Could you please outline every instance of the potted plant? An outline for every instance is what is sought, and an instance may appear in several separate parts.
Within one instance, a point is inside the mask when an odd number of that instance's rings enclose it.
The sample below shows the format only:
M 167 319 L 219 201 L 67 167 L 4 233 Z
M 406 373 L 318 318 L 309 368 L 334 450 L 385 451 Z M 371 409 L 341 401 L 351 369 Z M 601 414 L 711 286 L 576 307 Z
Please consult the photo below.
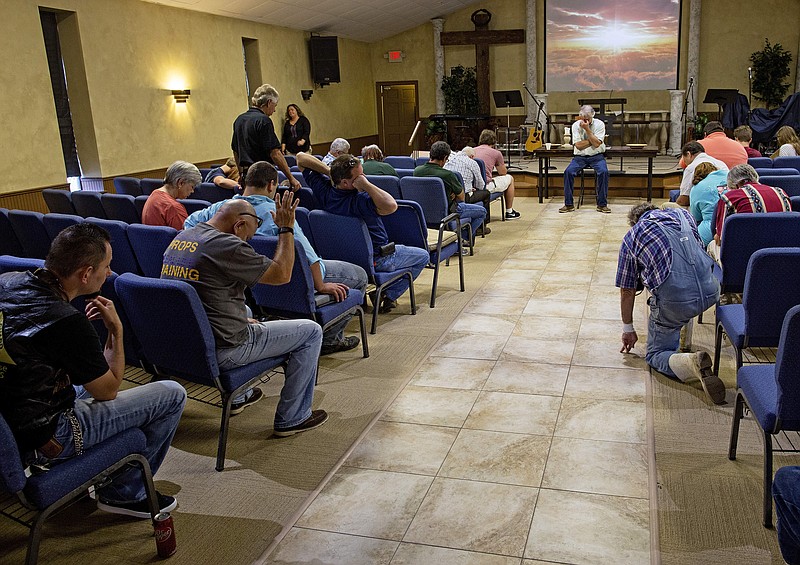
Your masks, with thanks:
M 447 131 L 447 124 L 445 120 L 437 118 L 432 118 L 427 121 L 425 132 L 426 140 L 426 144 L 428 148 L 435 142 L 444 139 Z
M 703 132 L 705 127 L 709 120 L 708 114 L 703 113 L 697 113 L 694 119 L 693 138 L 696 140 L 702 139 L 704 136 Z
M 452 66 L 450 75 L 443 78 L 441 88 L 444 94 L 445 100 L 445 113 L 453 115 L 479 115 L 480 106 L 477 89 L 476 67 L 465 68 L 462 64 L 455 67 Z
M 790 65 L 792 61 L 792 54 L 783 49 L 780 43 L 771 45 L 768 39 L 765 39 L 765 46 L 763 50 L 752 53 L 750 60 L 752 64 L 753 75 L 752 82 L 752 90 L 756 98 L 764 102 L 768 108 L 773 108 L 778 106 L 783 102 L 790 85 L 784 81 L 790 74 Z

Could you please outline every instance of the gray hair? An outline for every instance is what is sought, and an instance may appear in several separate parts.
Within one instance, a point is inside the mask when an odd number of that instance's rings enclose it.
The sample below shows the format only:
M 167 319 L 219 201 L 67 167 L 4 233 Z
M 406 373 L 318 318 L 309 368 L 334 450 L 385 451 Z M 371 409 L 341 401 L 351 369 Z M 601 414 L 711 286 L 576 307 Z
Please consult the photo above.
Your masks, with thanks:
M 259 108 L 265 105 L 270 101 L 272 101 L 277 104 L 279 97 L 277 90 L 269 84 L 264 84 L 256 89 L 251 99 L 252 105 L 257 108 Z
M 346 139 L 342 138 L 337 138 L 333 140 L 330 146 L 330 153 L 332 154 L 335 152 L 340 154 L 348 153 L 350 149 L 350 144 Z
M 633 206 L 630 210 L 627 217 L 630 227 L 634 226 L 640 219 L 644 214 L 650 211 L 659 209 L 653 203 L 646 202 Z
M 181 160 L 173 162 L 166 171 L 165 180 L 165 184 L 175 187 L 179 181 L 184 181 L 196 186 L 202 181 L 202 177 L 198 168 L 193 164 Z
M 583 105 L 582 107 L 581 105 L 579 112 L 579 116 L 592 117 L 594 117 L 595 113 L 594 108 L 590 105 Z
M 444 141 L 438 141 L 433 143 L 431 147 L 429 156 L 431 160 L 442 161 L 446 160 L 451 153 L 451 149 L 448 143 Z
M 727 186 L 731 189 L 735 189 L 742 185 L 751 182 L 758 182 L 759 176 L 755 169 L 750 164 L 739 164 L 730 169 L 727 178 Z
M 462 149 L 462 153 L 471 158 L 474 158 L 475 154 L 475 150 L 472 146 L 466 146 Z

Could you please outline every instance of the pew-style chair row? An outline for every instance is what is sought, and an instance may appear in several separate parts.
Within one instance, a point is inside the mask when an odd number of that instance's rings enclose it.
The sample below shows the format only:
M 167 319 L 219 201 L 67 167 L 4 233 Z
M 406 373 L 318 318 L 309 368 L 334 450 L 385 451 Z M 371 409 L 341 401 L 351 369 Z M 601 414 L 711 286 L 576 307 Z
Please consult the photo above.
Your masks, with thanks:
M 756 169 L 763 168 L 791 168 L 800 170 L 800 157 L 796 156 L 780 156 L 773 159 L 766 157 L 762 157 L 748 158 L 748 163 Z
M 165 182 L 161 179 L 153 179 L 145 178 L 141 179 L 133 177 L 116 177 L 113 182 L 117 194 L 124 194 L 136 197 L 141 196 L 146 196 L 162 186 Z M 213 183 L 202 182 L 196 186 L 194 191 L 191 195 L 193 199 L 210 201 L 212 203 L 231 198 L 235 193 L 231 190 L 222 188 Z

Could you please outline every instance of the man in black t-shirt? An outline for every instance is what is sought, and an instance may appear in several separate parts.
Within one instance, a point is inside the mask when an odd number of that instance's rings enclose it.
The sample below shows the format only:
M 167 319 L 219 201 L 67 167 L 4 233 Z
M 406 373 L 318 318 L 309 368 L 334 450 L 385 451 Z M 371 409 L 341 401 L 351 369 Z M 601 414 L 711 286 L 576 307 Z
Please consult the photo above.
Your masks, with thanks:
M 184 388 L 173 381 L 159 381 L 123 391 L 119 389 L 125 370 L 122 326 L 112 301 L 97 295 L 110 272 L 112 253 L 109 234 L 97 225 L 83 223 L 66 228 L 54 239 L 43 268 L 32 272 L 0 274 L 0 411 L 12 430 L 26 464 L 47 467 L 66 459 L 83 455 L 83 451 L 126 429 L 140 428 L 148 438 L 144 453 L 154 474 L 164 459 L 182 413 L 186 395 Z M 98 491 L 98 508 L 109 512 L 142 518 L 151 517 L 139 471 L 131 469 L 117 476 L 112 483 Z M 104 347 L 89 320 L 102 320 L 109 333 Z M 158 494 L 158 506 L 163 511 L 170 511 L 178 505 L 173 497 Z M 85 314 L 75 309 L 69 301 L 87 295 Z M 82 385 L 91 398 L 76 398 L 74 386 Z

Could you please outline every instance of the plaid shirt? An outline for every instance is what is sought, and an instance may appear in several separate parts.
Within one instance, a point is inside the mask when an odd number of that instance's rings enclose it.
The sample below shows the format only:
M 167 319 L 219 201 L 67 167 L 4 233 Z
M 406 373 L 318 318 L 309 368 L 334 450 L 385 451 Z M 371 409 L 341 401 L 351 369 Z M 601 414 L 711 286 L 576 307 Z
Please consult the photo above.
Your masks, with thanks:
M 685 209 L 670 208 L 663 210 L 656 210 L 645 213 L 637 224 L 630 229 L 623 239 L 620 250 L 615 287 L 630 289 L 636 288 L 639 276 L 647 288 L 654 289 L 661 285 L 669 275 L 672 263 L 672 251 L 667 237 L 659 226 L 663 226 L 678 231 L 682 228 L 678 214 L 684 214 L 699 245 L 703 247 L 694 219 Z M 647 222 L 641 221 L 646 218 L 651 221 Z
M 485 185 L 478 163 L 462 152 L 452 152 L 443 168 L 454 172 L 458 172 L 462 175 L 466 192 L 470 193 L 477 189 L 483 189 Z

